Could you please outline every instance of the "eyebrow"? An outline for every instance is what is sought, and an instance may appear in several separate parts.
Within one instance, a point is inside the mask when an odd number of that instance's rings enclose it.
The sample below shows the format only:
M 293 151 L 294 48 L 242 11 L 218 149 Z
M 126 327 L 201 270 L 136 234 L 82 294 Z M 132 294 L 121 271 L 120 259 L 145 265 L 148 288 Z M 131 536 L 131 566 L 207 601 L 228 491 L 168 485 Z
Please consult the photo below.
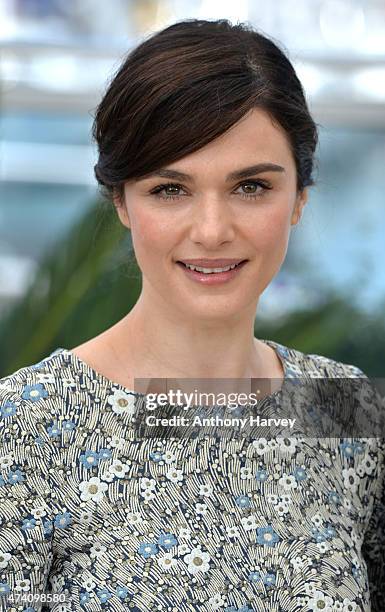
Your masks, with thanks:
M 226 178 L 226 182 L 244 178 L 264 172 L 270 171 L 277 172 L 285 172 L 285 168 L 277 164 L 269 162 L 266 162 L 239 169 L 228 174 Z M 176 170 L 163 168 L 143 176 L 137 180 L 139 181 L 148 179 L 154 177 L 160 177 L 178 180 L 193 180 L 192 176 L 186 173 Z

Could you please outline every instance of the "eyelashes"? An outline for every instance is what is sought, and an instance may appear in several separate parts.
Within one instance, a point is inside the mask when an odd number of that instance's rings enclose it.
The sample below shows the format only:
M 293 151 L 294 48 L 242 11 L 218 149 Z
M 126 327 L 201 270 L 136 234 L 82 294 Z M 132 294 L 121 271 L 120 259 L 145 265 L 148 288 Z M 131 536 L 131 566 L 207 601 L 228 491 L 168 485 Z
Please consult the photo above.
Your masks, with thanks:
M 273 189 L 270 185 L 264 181 L 260 180 L 249 180 L 243 182 L 238 185 L 238 188 L 242 187 L 246 185 L 252 185 L 256 187 L 260 187 L 260 190 L 250 194 L 244 193 L 239 194 L 242 198 L 249 199 L 256 199 L 262 196 L 267 191 Z M 167 200 L 176 200 L 184 196 L 174 195 L 161 195 L 161 193 L 169 187 L 173 187 L 179 189 L 184 189 L 180 184 L 168 182 L 157 186 L 149 193 L 160 199 Z

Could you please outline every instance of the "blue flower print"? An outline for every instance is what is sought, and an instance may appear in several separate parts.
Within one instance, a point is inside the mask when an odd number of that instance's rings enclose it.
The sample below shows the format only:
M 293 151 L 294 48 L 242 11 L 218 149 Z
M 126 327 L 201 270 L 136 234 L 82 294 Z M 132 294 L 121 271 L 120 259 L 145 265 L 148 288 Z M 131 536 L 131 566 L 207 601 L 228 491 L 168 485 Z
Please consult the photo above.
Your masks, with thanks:
M 313 538 L 314 538 L 316 542 L 323 542 L 327 539 L 325 533 L 314 527 L 312 530 Z
M 238 612 L 237 608 L 234 606 L 229 606 L 224 609 L 224 612 Z
M 324 530 L 325 537 L 328 538 L 332 538 L 336 535 L 336 531 L 335 530 L 331 525 L 327 525 L 327 526 Z
M 111 458 L 112 454 L 111 450 L 107 448 L 103 448 L 99 450 L 99 460 L 103 460 L 106 459 Z
M 72 523 L 72 517 L 70 513 L 68 512 L 64 512 L 66 513 L 57 514 L 54 521 L 54 526 L 60 528 L 64 528 L 68 526 L 68 525 Z
M 330 491 L 328 494 L 328 501 L 336 505 L 340 504 L 341 502 L 340 495 L 335 491 Z
M 266 545 L 272 547 L 277 543 L 280 539 L 278 535 L 270 525 L 266 527 L 261 527 L 257 528 L 257 543 Z
M 267 480 L 268 478 L 268 474 L 266 470 L 258 470 L 255 475 L 256 480 L 260 482 L 263 482 Z
M 62 422 L 62 426 L 63 430 L 68 431 L 72 431 L 76 426 L 74 422 L 70 420 L 66 420 Z
M 79 459 L 86 468 L 88 469 L 99 464 L 99 456 L 97 452 L 90 450 L 86 450 L 85 453 L 80 455 Z
M 251 582 L 258 582 L 261 578 L 260 572 L 258 571 L 251 571 L 248 576 L 248 580 Z
M 161 534 L 158 538 L 158 545 L 163 547 L 168 550 L 178 543 L 177 539 L 175 538 L 174 534 L 170 533 L 164 533 L 166 534 Z
M 42 436 L 39 435 L 35 437 L 35 443 L 36 445 L 41 447 L 42 446 L 46 443 L 45 442 Z
M 357 442 L 355 443 L 354 444 L 354 453 L 357 454 L 363 454 L 364 452 L 364 446 L 362 443 L 358 442 Z
M 102 588 L 104 589 L 98 589 L 97 591 L 97 595 L 101 602 L 104 603 L 109 600 L 112 596 L 112 593 L 106 588 Z
M 128 594 L 128 590 L 127 588 L 122 586 L 118 586 L 116 589 L 116 595 L 121 599 L 122 599 L 126 598 Z
M 339 444 L 339 446 L 342 453 L 344 455 L 347 457 L 353 457 L 354 453 L 354 444 L 349 442 L 344 442 Z
M 8 583 L 0 583 L 0 596 L 9 594 L 10 592 L 10 587 Z
M 152 460 L 156 462 L 158 462 L 162 460 L 162 458 L 163 454 L 159 451 L 151 451 L 149 455 Z
M 263 578 L 263 583 L 267 586 L 274 586 L 276 582 L 276 576 L 274 573 L 268 572 Z
M 16 409 L 16 405 L 12 402 L 8 400 L 7 400 L 4 405 L 0 407 L 0 414 L 1 418 L 6 418 L 15 415 L 17 410 Z
M 23 519 L 23 523 L 21 527 L 21 529 L 26 530 L 34 529 L 36 526 L 36 520 L 33 518 L 29 518 L 31 519 Z
M 239 607 L 237 611 L 238 612 L 252 612 L 252 608 L 250 608 L 246 605 Z
M 90 595 L 88 592 L 84 591 L 83 590 L 80 594 L 79 599 L 81 605 L 83 605 L 89 602 L 90 600 Z
M 1 475 L 0 477 L 0 487 L 3 486 L 7 485 L 6 484 L 6 483 L 3 477 Z
M 294 478 L 295 476 L 296 481 L 303 481 L 307 479 L 307 474 L 305 469 L 301 467 L 297 467 L 293 472 Z
M 44 527 L 44 533 L 45 535 L 49 535 L 52 532 L 53 528 L 53 522 L 49 520 L 46 520 L 43 525 Z
M 48 396 L 48 393 L 41 382 L 33 385 L 25 385 L 23 392 L 21 396 L 24 399 L 29 400 L 34 402 L 39 400 Z
M 36 609 L 33 607 L 29 606 L 26 608 L 24 608 L 23 612 L 36 612 Z
M 8 475 L 8 482 L 12 484 L 19 483 L 17 482 L 22 482 L 26 479 L 24 475 L 19 468 L 11 471 Z
M 251 502 L 250 498 L 246 495 L 240 495 L 235 500 L 238 507 L 243 508 L 248 508 L 251 506 Z
M 140 544 L 138 551 L 144 558 L 148 558 L 152 555 L 154 555 L 158 552 L 158 548 L 156 544 L 144 542 Z
M 47 428 L 47 432 L 51 438 L 57 437 L 60 435 L 61 431 L 57 425 L 58 424 L 53 423 Z

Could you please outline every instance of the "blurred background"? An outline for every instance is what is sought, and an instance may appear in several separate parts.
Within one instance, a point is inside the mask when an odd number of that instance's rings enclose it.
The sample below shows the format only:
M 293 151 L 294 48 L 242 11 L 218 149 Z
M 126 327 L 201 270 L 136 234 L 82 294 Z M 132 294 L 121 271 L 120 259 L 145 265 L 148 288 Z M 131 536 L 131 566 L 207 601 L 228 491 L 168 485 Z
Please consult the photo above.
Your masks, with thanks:
M 369 376 L 385 376 L 385 4 L 382 0 L 253 0 L 37 0 L 0 0 L 0 377 L 43 358 L 58 347 L 71 348 L 110 327 L 130 310 L 140 294 L 141 278 L 131 254 L 130 236 L 99 197 L 93 171 L 96 153 L 90 134 L 93 114 L 107 84 L 126 52 L 144 37 L 176 21 L 188 18 L 229 18 L 232 22 L 247 21 L 284 46 L 305 88 L 309 106 L 320 130 L 316 182 L 299 225 L 293 228 L 287 257 L 278 275 L 260 298 L 254 333 L 309 353 L 317 353 L 360 366 Z

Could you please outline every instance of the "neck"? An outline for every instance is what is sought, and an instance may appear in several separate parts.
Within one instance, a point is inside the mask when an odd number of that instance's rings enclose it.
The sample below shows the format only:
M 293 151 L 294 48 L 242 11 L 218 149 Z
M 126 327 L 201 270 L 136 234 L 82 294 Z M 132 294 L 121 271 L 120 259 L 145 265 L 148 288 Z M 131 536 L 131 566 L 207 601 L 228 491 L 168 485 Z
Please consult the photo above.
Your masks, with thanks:
M 134 376 L 142 377 L 173 378 L 239 378 L 262 377 L 267 374 L 264 366 L 265 346 L 254 338 L 254 324 L 256 304 L 252 305 L 247 312 L 243 312 L 230 319 L 208 318 L 194 320 L 181 312 L 170 311 L 169 304 L 162 308 L 156 307 L 142 294 L 132 310 L 110 330 L 114 334 L 110 339 L 121 364 L 128 364 Z

